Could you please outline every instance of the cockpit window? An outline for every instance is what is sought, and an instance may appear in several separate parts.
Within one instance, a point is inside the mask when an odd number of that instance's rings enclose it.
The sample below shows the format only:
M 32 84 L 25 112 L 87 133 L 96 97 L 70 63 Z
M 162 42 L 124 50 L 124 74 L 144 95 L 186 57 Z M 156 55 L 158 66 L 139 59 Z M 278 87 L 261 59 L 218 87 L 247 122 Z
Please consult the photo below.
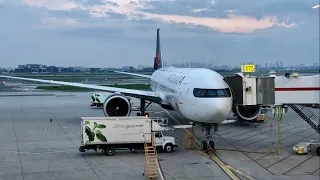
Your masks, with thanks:
M 231 97 L 231 93 L 229 88 L 221 89 L 206 89 L 194 88 L 193 93 L 195 97 L 201 97 L 206 98 L 213 97 L 211 98 L 216 97 Z

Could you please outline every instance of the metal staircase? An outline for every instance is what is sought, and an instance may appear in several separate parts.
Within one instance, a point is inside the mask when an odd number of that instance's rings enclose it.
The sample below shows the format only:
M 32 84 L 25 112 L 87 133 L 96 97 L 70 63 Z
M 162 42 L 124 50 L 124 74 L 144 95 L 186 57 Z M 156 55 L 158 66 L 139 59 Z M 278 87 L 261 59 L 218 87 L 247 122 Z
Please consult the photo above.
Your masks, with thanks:
M 159 178 L 159 167 L 157 161 L 157 154 L 154 137 L 154 135 L 152 132 L 151 137 L 151 146 L 150 143 L 147 143 L 146 136 L 146 134 L 144 134 L 144 142 L 145 160 L 145 170 L 144 175 L 148 175 L 146 176 L 150 179 L 155 179 Z
M 307 107 L 302 105 L 293 104 L 289 104 L 287 105 L 291 108 L 303 119 L 315 130 L 320 134 L 320 130 L 319 117 L 315 114 Z

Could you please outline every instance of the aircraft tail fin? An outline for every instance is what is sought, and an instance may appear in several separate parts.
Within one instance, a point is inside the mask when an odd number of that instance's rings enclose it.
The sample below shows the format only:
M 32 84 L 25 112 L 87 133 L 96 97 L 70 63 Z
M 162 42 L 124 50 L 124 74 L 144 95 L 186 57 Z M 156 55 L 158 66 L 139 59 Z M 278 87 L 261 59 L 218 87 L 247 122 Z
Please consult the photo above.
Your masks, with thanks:
M 154 59 L 154 70 L 156 70 L 162 68 L 162 58 L 161 54 L 160 39 L 160 30 L 158 27 L 157 32 L 156 47 L 156 55 Z

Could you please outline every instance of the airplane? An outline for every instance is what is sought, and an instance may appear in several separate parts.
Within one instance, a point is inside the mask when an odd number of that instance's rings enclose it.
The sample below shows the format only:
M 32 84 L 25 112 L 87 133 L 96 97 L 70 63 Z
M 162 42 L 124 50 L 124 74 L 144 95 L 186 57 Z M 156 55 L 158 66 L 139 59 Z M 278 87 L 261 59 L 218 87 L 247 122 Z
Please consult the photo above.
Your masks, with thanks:
M 194 125 L 198 125 L 202 127 L 202 131 L 206 132 L 207 141 L 202 142 L 202 150 L 214 149 L 214 140 L 208 140 L 212 138 L 211 131 L 213 127 L 214 132 L 218 131 L 218 124 L 226 120 L 231 110 L 241 117 L 245 118 L 245 114 L 250 114 L 250 110 L 241 109 L 239 108 L 234 111 L 233 106 L 233 96 L 229 86 L 224 80 L 223 76 L 212 70 L 204 68 L 186 68 L 164 67 L 162 62 L 160 42 L 160 30 L 158 27 L 156 41 L 156 56 L 154 59 L 154 71 L 152 75 L 137 74 L 133 73 L 115 71 L 117 72 L 134 76 L 138 76 L 150 79 L 152 91 L 135 90 L 122 88 L 108 87 L 93 85 L 58 81 L 26 78 L 0 75 L 0 77 L 5 78 L 39 82 L 63 85 L 79 87 L 108 92 L 112 94 L 107 97 L 103 104 L 103 109 L 105 116 L 129 116 L 132 110 L 131 109 L 130 97 L 132 97 L 140 99 L 140 106 L 138 116 L 150 115 L 146 112 L 146 108 L 152 103 L 158 104 L 164 109 L 169 110 L 173 110 L 179 113 Z

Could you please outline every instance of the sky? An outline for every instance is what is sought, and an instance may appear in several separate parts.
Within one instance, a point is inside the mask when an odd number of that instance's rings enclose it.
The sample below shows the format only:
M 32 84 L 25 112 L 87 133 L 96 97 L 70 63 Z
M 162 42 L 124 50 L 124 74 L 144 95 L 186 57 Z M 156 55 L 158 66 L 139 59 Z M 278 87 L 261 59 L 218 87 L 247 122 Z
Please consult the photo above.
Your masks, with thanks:
M 77 66 L 110 68 L 126 66 L 152 66 L 156 48 L 156 29 L 160 28 L 161 45 L 163 60 L 168 64 L 188 62 L 204 62 L 216 65 L 239 65 L 246 62 L 252 62 L 257 64 L 274 63 L 278 61 L 283 61 L 284 65 L 297 64 L 308 64 L 319 63 L 319 0 L 198 0 L 0 0 L 0 67 L 16 67 L 20 64 L 33 63 L 60 66 Z

